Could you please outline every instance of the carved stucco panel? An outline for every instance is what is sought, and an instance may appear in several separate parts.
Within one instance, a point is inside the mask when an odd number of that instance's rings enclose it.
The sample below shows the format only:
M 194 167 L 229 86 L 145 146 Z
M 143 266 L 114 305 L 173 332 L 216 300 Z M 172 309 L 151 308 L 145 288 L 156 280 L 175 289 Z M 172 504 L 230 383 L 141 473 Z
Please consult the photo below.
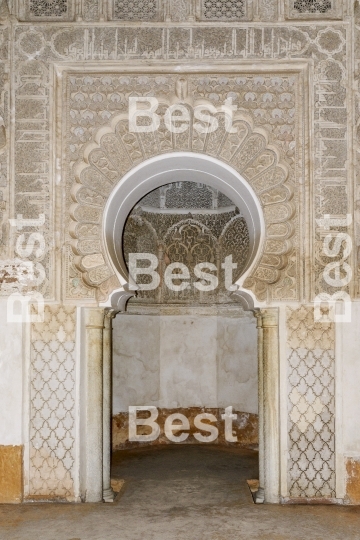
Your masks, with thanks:
M 54 293 L 54 228 L 52 166 L 51 125 L 50 107 L 52 98 L 52 89 L 50 67 L 46 63 L 33 59 L 17 62 L 17 73 L 15 79 L 15 108 L 16 112 L 14 134 L 14 200 L 13 217 L 35 220 L 34 225 L 13 228 L 13 236 L 14 248 L 19 236 L 23 235 L 22 245 L 26 243 L 30 235 L 35 230 L 44 238 L 45 244 L 44 249 L 34 251 L 27 259 L 33 262 L 40 269 L 38 291 L 46 298 L 52 297 Z M 31 42 L 30 48 L 37 48 L 39 43 L 39 34 L 32 30 L 28 36 Z M 39 225 L 34 227 L 38 220 Z
M 343 11 L 343 0 L 287 0 L 287 16 L 291 19 L 312 19 L 310 18 L 319 19 L 338 19 L 342 17 Z
M 9 63 L 9 50 L 8 46 L 9 32 L 8 28 L 0 31 L 0 260 L 10 255 L 9 248 L 9 229 L 8 222 L 10 206 L 9 162 L 10 138 L 9 111 L 9 83 L 8 79 Z M 0 283 L 0 292 L 2 288 Z
M 49 66 L 53 63 L 111 60 L 139 61 L 182 60 L 189 61 L 193 59 L 225 61 L 229 59 L 247 59 L 254 61 L 310 59 L 314 64 L 314 93 L 310 101 L 311 121 L 315 125 L 314 150 L 310 149 L 311 154 L 316 156 L 316 165 L 311 172 L 312 199 L 316 201 L 314 218 L 326 210 L 325 202 L 339 199 L 339 207 L 348 206 L 349 192 L 343 189 L 350 181 L 348 163 L 349 151 L 347 145 L 348 130 L 346 110 L 348 104 L 346 92 L 347 70 L 346 25 L 340 23 L 327 27 L 323 25 L 278 26 L 262 28 L 250 25 L 207 27 L 148 27 L 140 29 L 135 27 L 118 29 L 109 25 L 105 27 L 73 27 L 45 25 L 37 25 L 33 28 L 17 27 L 15 35 L 15 62 L 33 60 L 45 73 L 39 77 L 41 91 L 45 97 L 38 102 L 39 118 L 48 118 L 52 110 L 52 100 L 46 81 Z M 314 259 L 320 237 L 313 220 L 309 227 L 316 236 L 313 252 L 308 255 L 315 264 L 310 264 L 312 277 L 306 286 L 309 296 L 321 291 L 322 285 L 319 281 L 324 266 Z M 302 184 L 306 183 L 306 176 L 299 166 L 306 157 L 300 149 L 296 156 L 296 178 L 301 178 Z M 39 161 L 45 165 L 49 160 L 49 149 L 44 146 L 39 155 Z M 49 189 L 49 178 L 40 180 L 44 183 L 38 193 L 42 198 Z M 51 259 L 43 261 L 47 275 L 52 276 Z M 286 285 L 276 292 L 276 296 L 293 297 L 287 292 L 283 295 Z M 298 122 L 303 123 L 303 137 L 306 127 L 302 115 L 294 113 Z M 297 274 L 299 269 L 294 258 L 291 273 Z M 78 297 L 93 296 L 93 292 L 87 289 Z M 21 196 L 28 207 L 29 195 L 23 191 Z M 287 139 L 286 126 L 277 141 Z M 261 107 L 257 107 L 257 121 L 261 122 Z M 334 193 L 329 198 L 329 187 L 333 187 Z M 164 134 L 163 145 L 170 143 Z M 15 199 L 21 189 L 16 187 Z M 27 170 L 23 173 L 30 176 L 31 171 Z M 247 110 L 251 102 L 250 98 L 246 105 Z M 337 161 L 341 167 L 334 167 Z M 201 146 L 201 138 L 197 144 Z M 41 129 L 46 132 L 46 126 Z M 312 101 L 315 107 L 311 108 Z M 316 287 L 310 284 L 317 283 Z
M 150 22 L 195 20 L 213 22 L 229 22 L 251 20 L 255 10 L 255 20 L 260 20 L 265 22 L 278 19 L 284 8 L 278 9 L 277 0 L 176 0 L 153 0 L 145 2 L 138 0 L 85 0 L 81 3 L 74 0 L 60 0 L 56 2 L 47 2 L 43 0 L 29 0 L 13 5 L 13 0 L 8 0 L 10 10 L 20 21 L 39 22 L 59 22 L 77 20 L 93 21 L 118 20 L 126 22 L 141 21 Z M 343 15 L 343 0 L 286 0 L 286 16 L 291 19 L 341 19 Z
M 290 497 L 335 498 L 335 327 L 333 323 L 314 322 L 314 306 L 302 306 L 298 308 L 287 308 L 287 333 L 288 385 L 288 487 Z
M 293 143 L 295 139 L 296 123 L 294 119 L 296 76 L 286 77 L 275 74 L 266 76 L 202 75 L 179 78 L 171 74 L 155 75 L 98 76 L 90 74 L 84 77 L 70 75 L 68 84 L 69 108 L 69 136 L 66 143 L 70 150 L 69 184 L 73 203 L 70 207 L 72 222 L 70 227 L 75 258 L 71 264 L 74 274 L 79 270 L 87 287 L 102 285 L 108 293 L 106 280 L 114 280 L 102 256 L 97 267 L 86 269 L 83 260 L 90 245 L 99 255 L 99 235 L 103 208 L 110 192 L 118 180 L 136 164 L 157 154 L 180 150 L 201 152 L 212 155 L 228 163 L 243 175 L 253 187 L 263 205 L 269 242 L 259 266 L 246 284 L 261 299 L 270 298 L 273 283 L 278 285 L 277 297 L 297 299 L 299 292 L 296 276 L 287 273 L 289 255 L 291 268 L 298 263 L 299 251 L 297 244 L 298 219 L 296 212 L 297 192 L 292 181 L 294 160 Z M 154 133 L 128 133 L 127 95 L 133 95 L 157 95 L 160 102 L 159 111 L 164 110 L 180 95 L 185 96 L 185 104 L 192 119 L 192 107 L 202 98 L 220 110 L 216 115 L 220 128 L 206 136 L 191 128 L 181 134 L 173 134 L 163 127 Z M 224 115 L 219 108 L 230 95 L 240 111 L 246 110 L 251 116 L 236 111 L 233 123 L 238 132 L 230 134 L 225 130 Z M 278 150 L 269 140 L 278 140 Z M 118 116 L 113 114 L 119 110 L 125 111 Z M 106 126 L 99 131 L 98 124 Z M 186 96 L 195 96 L 194 101 Z
M 29 450 L 29 497 L 46 498 L 60 498 L 74 500 L 75 465 L 75 424 L 76 420 L 75 391 L 75 340 L 76 312 L 73 306 L 45 306 L 44 321 L 32 324 L 31 331 L 30 403 Z
M 356 14 L 355 37 L 355 49 L 356 53 L 355 58 L 355 64 L 356 68 L 355 73 L 355 101 L 354 105 L 355 143 L 355 163 L 356 167 L 354 201 L 354 211 L 356 250 L 355 254 L 356 264 L 356 292 L 357 296 L 360 296 L 360 156 L 360 76 L 360 55 L 359 51 L 360 39 L 360 9 L 358 5 Z

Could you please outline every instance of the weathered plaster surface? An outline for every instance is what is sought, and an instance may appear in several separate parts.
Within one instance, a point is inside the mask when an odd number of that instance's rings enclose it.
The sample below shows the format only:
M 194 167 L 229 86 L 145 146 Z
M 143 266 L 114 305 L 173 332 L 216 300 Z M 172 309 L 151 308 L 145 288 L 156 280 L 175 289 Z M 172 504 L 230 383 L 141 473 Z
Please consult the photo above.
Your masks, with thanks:
M 159 359 L 160 345 L 160 317 L 150 316 L 132 315 L 131 317 L 119 315 L 113 321 L 113 414 L 126 411 L 129 405 L 157 405 L 160 397 L 159 391 L 160 371 Z
M 258 379 L 257 340 L 256 322 L 254 318 L 235 318 L 217 317 L 217 378 L 218 382 L 217 393 L 217 401 L 218 407 L 227 407 L 230 403 L 236 410 L 245 411 L 254 414 L 258 414 Z
M 160 405 L 168 408 L 198 406 L 216 407 L 217 403 L 216 342 L 217 322 L 215 317 L 204 318 L 183 316 L 178 316 L 161 317 L 160 352 Z
M 12 322 L 8 321 L 7 314 L 7 302 L 3 299 L 0 303 L 0 321 L 1 326 L 0 333 L 0 409 L 1 413 L 0 430 L 0 444 L 5 445 L 17 445 L 22 444 L 22 432 L 23 382 L 23 367 L 24 363 L 23 354 L 23 327 L 21 323 Z
M 114 333 L 113 340 L 114 351 L 113 368 L 113 413 L 126 412 L 129 405 L 153 405 L 165 408 L 188 407 L 225 407 L 232 405 L 236 410 L 257 414 L 257 341 L 255 319 L 242 316 L 238 317 L 228 317 L 192 315 L 118 315 L 113 322 Z
M 360 303 L 352 302 L 351 322 L 336 324 L 337 358 L 338 368 L 337 373 L 338 377 L 339 393 L 338 398 L 342 404 L 342 409 L 341 416 L 337 419 L 341 424 L 343 443 L 343 451 L 349 453 L 357 453 L 360 458 L 360 429 L 354 429 L 354 422 L 360 418 L 360 402 L 359 397 L 360 375 L 360 359 L 359 355 L 360 347 Z

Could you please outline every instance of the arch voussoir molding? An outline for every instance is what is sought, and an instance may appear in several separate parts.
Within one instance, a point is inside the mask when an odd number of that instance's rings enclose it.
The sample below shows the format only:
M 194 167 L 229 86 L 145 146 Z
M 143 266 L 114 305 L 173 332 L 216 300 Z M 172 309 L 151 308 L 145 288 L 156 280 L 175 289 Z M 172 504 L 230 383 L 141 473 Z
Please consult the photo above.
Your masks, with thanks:
M 269 135 L 264 128 L 254 127 L 252 120 L 239 111 L 235 113 L 233 123 L 236 133 L 230 133 L 225 129 L 224 114 L 218 110 L 218 130 L 201 136 L 193 129 L 187 137 L 161 129 L 152 133 L 130 133 L 128 116 L 124 114 L 116 115 L 106 127 L 101 127 L 84 147 L 81 161 L 77 162 L 74 169 L 74 180 L 71 190 L 73 203 L 70 208 L 71 225 L 70 234 L 75 266 L 80 271 L 85 284 L 96 289 L 97 300 L 102 303 L 127 280 L 127 271 L 118 244 L 115 250 L 111 247 L 114 242 L 121 242 L 121 231 L 127 216 L 139 199 L 151 190 L 177 178 L 184 177 L 184 170 L 191 172 L 192 180 L 207 183 L 222 191 L 238 204 L 242 211 L 248 206 L 248 221 L 257 220 L 257 224 L 252 223 L 254 241 L 252 253 L 240 285 L 251 291 L 259 301 L 267 301 L 269 289 L 279 283 L 291 263 L 290 256 L 293 251 L 296 226 L 296 210 L 293 202 L 294 186 L 287 165 L 275 145 L 269 143 Z M 118 239 L 109 240 L 109 216 L 116 220 Z M 115 200 L 121 205 L 121 217 L 110 203 Z M 172 175 L 165 174 L 166 160 L 174 162 L 166 171 L 172 171 Z M 157 163 L 157 167 L 151 167 L 151 163 Z M 229 180 L 230 176 L 239 182 Z M 161 161 L 164 169 L 158 166 Z M 146 166 L 150 167 L 144 174 Z M 190 116 L 193 110 L 189 107 Z

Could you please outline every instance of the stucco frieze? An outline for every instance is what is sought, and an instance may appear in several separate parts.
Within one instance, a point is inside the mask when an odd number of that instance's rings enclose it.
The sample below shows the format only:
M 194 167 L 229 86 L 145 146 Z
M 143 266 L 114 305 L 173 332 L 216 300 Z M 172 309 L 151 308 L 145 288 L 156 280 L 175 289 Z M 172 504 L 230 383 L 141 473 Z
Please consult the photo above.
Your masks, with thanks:
M 255 26 L 195 27 L 146 27 L 141 29 L 134 27 L 71 27 L 46 25 L 20 25 L 15 28 L 15 63 L 17 72 L 13 82 L 16 92 L 15 139 L 15 188 L 13 213 L 32 216 L 41 207 L 48 217 L 43 229 L 52 247 L 52 221 L 55 209 L 52 204 L 54 195 L 52 178 L 56 163 L 50 148 L 55 142 L 54 124 L 49 121 L 55 116 L 53 65 L 60 75 L 69 66 L 71 72 L 80 61 L 91 72 L 91 62 L 102 61 L 103 69 L 114 61 L 137 62 L 140 70 L 145 61 L 151 63 L 161 61 L 194 63 L 206 59 L 222 66 L 230 63 L 229 71 L 233 70 L 231 59 L 259 61 L 269 66 L 274 59 L 287 61 L 284 71 L 297 72 L 296 62 L 302 59 L 309 62 L 309 71 L 303 70 L 302 84 L 298 84 L 296 92 L 298 103 L 293 112 L 298 131 L 296 140 L 281 116 L 287 108 L 288 100 L 278 96 L 280 105 L 272 110 L 273 117 L 267 120 L 263 118 L 269 101 L 261 101 L 265 95 L 250 89 L 242 107 L 259 127 L 266 124 L 269 136 L 276 144 L 285 161 L 289 160 L 299 185 L 309 193 L 314 202 L 315 218 L 339 209 L 343 212 L 348 206 L 346 185 L 349 181 L 347 167 L 349 155 L 346 107 L 348 98 L 346 93 L 347 65 L 346 25 L 288 26 L 261 27 Z M 293 298 L 320 291 L 323 285 L 317 277 L 322 273 L 323 262 L 315 257 L 316 243 L 322 241 L 318 235 L 312 252 L 308 253 L 305 264 L 315 259 L 314 268 L 310 265 L 313 275 L 302 292 L 284 292 L 284 286 L 279 287 L 273 298 Z M 50 249 L 43 262 L 48 277 L 42 291 L 49 296 L 54 296 L 54 252 Z M 109 124 L 120 103 L 113 99 L 100 114 L 96 113 L 99 126 Z M 309 158 L 310 146 L 302 146 L 308 135 L 308 121 L 314 125 L 314 137 L 310 143 L 314 149 L 309 172 L 305 171 L 304 164 Z M 315 231 L 315 222 L 304 215 L 308 212 L 304 195 L 299 201 L 298 210 L 303 223 L 307 222 L 308 232 Z M 206 92 L 198 85 L 194 90 L 206 99 L 223 99 L 227 89 Z M 85 287 L 79 297 L 94 298 L 93 291 Z M 293 257 L 291 274 L 302 273 Z M 90 134 L 86 127 L 81 142 L 86 143 Z M 58 112 L 58 121 L 64 121 L 65 110 Z M 312 80 L 314 93 L 306 93 Z M 286 140 L 291 138 L 293 147 L 286 147 Z M 23 188 L 32 184 L 32 191 Z M 100 94 L 103 100 L 105 95 L 101 89 Z M 293 282 L 293 276 L 287 283 Z M 309 111 L 310 119 L 305 112 Z

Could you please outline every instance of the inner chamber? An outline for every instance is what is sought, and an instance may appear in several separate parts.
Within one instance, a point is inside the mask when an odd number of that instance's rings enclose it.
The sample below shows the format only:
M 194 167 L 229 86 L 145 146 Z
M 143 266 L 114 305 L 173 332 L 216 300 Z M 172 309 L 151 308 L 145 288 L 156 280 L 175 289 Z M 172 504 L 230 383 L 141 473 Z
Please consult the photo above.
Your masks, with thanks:
M 164 423 L 169 414 L 182 413 L 190 422 L 189 436 L 181 443 L 201 444 L 194 434 L 209 435 L 195 427 L 195 416 L 205 412 L 214 415 L 219 435 L 213 443 L 238 447 L 247 447 L 256 451 L 258 442 L 257 337 L 255 318 L 251 313 L 243 311 L 225 282 L 224 260 L 231 256 L 233 284 L 240 278 L 247 264 L 249 253 L 249 232 L 247 223 L 239 208 L 226 195 L 207 185 L 189 181 L 167 183 L 149 193 L 134 206 L 126 221 L 123 236 L 123 256 L 128 266 L 130 253 L 155 255 L 158 259 L 159 286 L 153 290 L 141 290 L 141 285 L 152 281 L 149 275 L 138 276 L 139 289 L 135 297 L 129 301 L 126 312 L 118 315 L 113 322 L 113 451 L 151 444 L 172 444 L 164 432 Z M 140 443 L 129 441 L 128 422 L 128 406 L 155 406 L 159 413 L 160 437 L 153 441 Z M 166 269 L 173 263 L 181 263 L 189 269 L 189 279 L 172 279 L 175 286 L 185 282 L 189 285 L 182 291 L 170 290 L 164 279 Z M 201 290 L 196 284 L 209 285 L 209 280 L 196 277 L 195 268 L 199 263 L 211 263 L 213 269 L 204 268 L 205 272 L 217 277 L 219 285 L 211 290 Z M 233 422 L 233 436 L 237 436 L 237 442 L 229 442 L 225 436 L 224 410 L 230 406 L 237 417 Z M 145 259 L 137 261 L 137 266 L 149 266 L 149 261 Z M 138 433 L 151 433 L 148 427 L 138 427 Z M 139 417 L 150 416 L 146 411 L 137 413 Z M 185 431 L 174 431 L 175 436 Z M 175 268 L 174 274 L 183 272 Z

